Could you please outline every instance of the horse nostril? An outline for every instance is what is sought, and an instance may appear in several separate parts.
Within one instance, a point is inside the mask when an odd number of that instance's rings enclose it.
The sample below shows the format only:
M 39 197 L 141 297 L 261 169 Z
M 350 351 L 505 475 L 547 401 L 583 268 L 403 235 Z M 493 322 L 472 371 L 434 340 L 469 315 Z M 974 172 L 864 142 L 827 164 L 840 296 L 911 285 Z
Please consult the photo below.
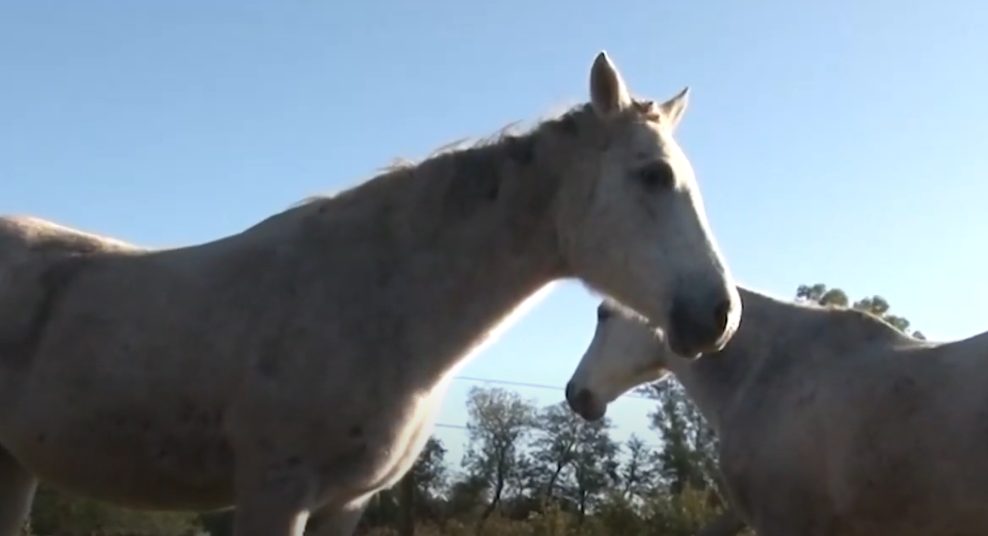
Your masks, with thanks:
M 588 389 L 581 389 L 575 394 L 574 402 L 581 414 L 587 415 L 593 404 L 593 395 Z
M 594 397 L 590 390 L 584 388 L 576 389 L 571 382 L 566 385 L 565 393 L 566 399 L 572 409 L 582 415 L 588 414 L 593 405 Z
M 715 309 L 715 324 L 720 333 L 726 330 L 729 320 L 732 307 L 730 300 L 723 300 Z

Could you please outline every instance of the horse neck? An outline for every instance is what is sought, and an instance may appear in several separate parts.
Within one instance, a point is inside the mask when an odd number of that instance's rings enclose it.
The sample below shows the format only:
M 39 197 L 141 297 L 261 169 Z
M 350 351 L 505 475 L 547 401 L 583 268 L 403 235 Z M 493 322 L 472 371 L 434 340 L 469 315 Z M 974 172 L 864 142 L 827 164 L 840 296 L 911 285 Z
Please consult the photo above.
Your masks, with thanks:
M 722 351 L 693 360 L 671 359 L 669 369 L 683 386 L 686 392 L 715 431 L 720 435 L 721 425 L 732 402 L 747 385 L 779 356 L 787 356 L 791 354 L 785 350 L 794 333 L 800 333 L 812 319 L 811 309 L 777 300 L 739 287 L 743 305 L 743 318 L 738 330 Z
M 737 332 L 722 351 L 693 361 L 678 360 L 670 367 L 711 425 L 718 431 L 736 397 L 745 396 L 746 389 L 764 390 L 775 387 L 765 382 L 787 382 L 791 374 L 813 374 L 813 368 L 819 363 L 830 363 L 844 356 L 852 356 L 864 346 L 875 344 L 884 346 L 921 344 L 878 318 L 857 310 L 804 305 L 776 299 L 739 287 L 743 305 L 743 318 Z
M 389 330 L 379 337 L 400 342 L 400 347 L 389 360 L 414 360 L 415 366 L 402 365 L 407 381 L 430 386 L 447 374 L 486 338 L 518 306 L 550 282 L 566 275 L 558 245 L 555 208 L 557 190 L 567 171 L 560 162 L 577 161 L 587 153 L 573 143 L 561 143 L 545 133 L 545 126 L 530 134 L 436 157 L 419 165 L 396 170 L 340 196 L 339 207 L 324 212 L 336 214 L 335 220 L 327 220 L 325 232 L 341 235 L 346 227 L 360 228 L 365 247 L 375 247 L 372 264 L 364 268 L 385 282 L 370 284 L 370 295 L 361 296 L 365 307 L 370 306 L 367 321 Z M 364 205 L 361 212 L 348 213 L 356 205 Z M 361 325 L 361 331 L 378 329 Z

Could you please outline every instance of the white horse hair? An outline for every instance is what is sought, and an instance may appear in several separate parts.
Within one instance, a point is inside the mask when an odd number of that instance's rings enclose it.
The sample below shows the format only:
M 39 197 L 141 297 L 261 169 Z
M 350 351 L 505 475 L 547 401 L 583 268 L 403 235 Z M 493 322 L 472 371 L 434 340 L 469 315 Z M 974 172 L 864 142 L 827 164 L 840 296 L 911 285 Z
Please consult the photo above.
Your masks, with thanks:
M 639 311 L 669 333 L 679 353 L 690 356 L 722 347 L 734 331 L 741 313 L 738 296 L 708 228 L 691 167 L 671 136 L 686 106 L 686 91 L 662 104 L 633 100 L 614 65 L 601 53 L 590 71 L 590 103 L 537 126 L 532 132 L 434 156 L 417 165 L 397 168 L 336 196 L 309 200 L 235 235 L 201 245 L 151 251 L 31 218 L 0 218 L 0 536 L 14 535 L 28 508 L 37 478 L 83 495 L 131 507 L 198 510 L 236 507 L 236 536 L 287 536 L 302 531 L 309 513 L 317 515 L 320 535 L 350 535 L 369 495 L 396 482 L 414 462 L 429 434 L 445 377 L 519 304 L 550 282 L 573 277 Z

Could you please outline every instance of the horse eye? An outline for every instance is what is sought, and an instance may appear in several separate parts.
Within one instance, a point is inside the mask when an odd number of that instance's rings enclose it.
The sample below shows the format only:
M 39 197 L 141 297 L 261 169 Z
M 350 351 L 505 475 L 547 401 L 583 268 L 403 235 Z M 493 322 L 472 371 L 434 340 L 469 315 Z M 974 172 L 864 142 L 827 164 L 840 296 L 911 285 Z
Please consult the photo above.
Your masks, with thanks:
M 597 318 L 598 322 L 602 322 L 606 320 L 610 317 L 612 313 L 609 309 L 602 307 L 598 307 L 597 312 Z
M 638 169 L 636 176 L 646 188 L 653 189 L 670 189 L 674 184 L 674 174 L 670 165 L 664 161 L 656 161 Z

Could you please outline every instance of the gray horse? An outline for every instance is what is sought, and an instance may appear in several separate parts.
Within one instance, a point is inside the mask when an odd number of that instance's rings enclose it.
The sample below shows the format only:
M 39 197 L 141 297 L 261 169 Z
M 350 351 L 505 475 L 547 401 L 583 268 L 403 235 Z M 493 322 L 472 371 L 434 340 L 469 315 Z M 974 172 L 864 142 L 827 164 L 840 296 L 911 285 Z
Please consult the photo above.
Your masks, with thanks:
M 590 102 L 519 135 L 440 154 L 421 163 L 397 168 L 336 196 L 309 200 L 233 236 L 196 246 L 151 251 L 29 218 L 0 219 L 0 536 L 13 535 L 29 504 L 37 478 L 91 497 L 135 508 L 197 510 L 236 507 L 236 535 L 286 536 L 302 532 L 310 513 L 318 517 L 319 535 L 350 535 L 369 495 L 396 482 L 414 462 L 432 428 L 433 415 L 452 371 L 520 304 L 553 281 L 572 277 L 638 311 L 669 332 L 677 352 L 689 356 L 723 347 L 740 319 L 740 300 L 708 227 L 691 167 L 671 135 L 686 106 L 686 91 L 663 103 L 632 99 L 617 70 L 602 52 L 590 71 Z
M 878 536 L 985 536 L 988 529 L 988 333 L 951 343 L 933 343 L 910 338 L 876 317 L 858 311 L 802 305 L 777 300 L 743 288 L 744 317 L 737 333 L 721 352 L 691 362 L 671 354 L 660 335 L 617 305 L 602 304 L 595 336 L 568 387 L 570 406 L 589 419 L 602 417 L 608 402 L 637 384 L 653 380 L 672 371 L 718 435 L 720 443 L 720 466 L 734 509 L 760 536 Z M 733 525 L 728 515 L 723 526 Z

